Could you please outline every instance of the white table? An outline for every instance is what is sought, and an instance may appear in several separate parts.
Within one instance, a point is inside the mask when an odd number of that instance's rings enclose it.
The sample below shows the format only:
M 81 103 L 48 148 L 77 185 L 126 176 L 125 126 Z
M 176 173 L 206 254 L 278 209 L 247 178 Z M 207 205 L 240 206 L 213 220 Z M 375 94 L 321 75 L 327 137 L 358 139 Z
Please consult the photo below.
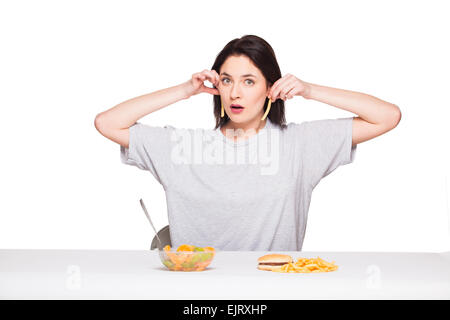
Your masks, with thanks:
M 256 269 L 257 258 L 269 252 L 218 252 L 209 268 L 202 272 L 178 272 L 170 271 L 163 266 L 156 251 L 94 250 L 0 250 L 0 299 L 193 299 L 277 299 L 450 299 L 450 252 L 442 253 L 399 253 L 329 252 L 277 252 L 290 254 L 295 260 L 299 257 L 314 258 L 318 256 L 328 261 L 334 261 L 340 268 L 335 272 L 305 274 L 268 272 Z

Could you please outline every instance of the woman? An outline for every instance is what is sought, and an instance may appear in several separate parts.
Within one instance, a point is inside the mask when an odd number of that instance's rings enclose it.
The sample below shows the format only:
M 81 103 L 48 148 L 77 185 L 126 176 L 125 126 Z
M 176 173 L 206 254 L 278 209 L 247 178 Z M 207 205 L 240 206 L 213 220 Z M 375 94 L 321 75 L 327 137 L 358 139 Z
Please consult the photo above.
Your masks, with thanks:
M 313 190 L 320 180 L 340 166 L 353 162 L 357 144 L 372 139 L 396 127 L 402 115 L 397 106 L 366 94 L 322 86 L 302 81 L 290 73 L 282 77 L 273 49 L 265 40 L 253 35 L 248 35 L 228 43 L 217 57 L 212 69 L 193 74 L 190 80 L 178 85 L 128 100 L 97 115 L 94 125 L 101 134 L 120 145 L 122 162 L 149 171 L 165 188 L 172 246 L 177 247 L 184 243 L 200 246 L 212 246 L 221 250 L 301 251 L 307 222 L 307 215 Z M 162 108 L 200 93 L 213 94 L 214 112 L 216 123 L 215 129 L 178 129 L 171 126 L 158 127 L 137 123 L 140 118 Z M 322 102 L 359 115 L 355 117 L 309 121 L 285 124 L 284 102 L 297 96 Z M 204 85 L 206 80 L 214 84 L 213 89 Z

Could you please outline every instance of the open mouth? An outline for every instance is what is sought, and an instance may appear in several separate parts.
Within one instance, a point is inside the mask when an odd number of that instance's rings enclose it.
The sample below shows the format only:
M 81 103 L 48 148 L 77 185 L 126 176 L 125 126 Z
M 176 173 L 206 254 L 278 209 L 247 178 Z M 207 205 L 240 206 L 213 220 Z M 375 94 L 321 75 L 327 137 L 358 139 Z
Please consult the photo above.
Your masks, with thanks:
M 230 107 L 232 112 L 235 113 L 239 113 L 243 111 L 244 107 L 240 105 L 236 104 L 232 104 Z
M 239 105 L 231 105 L 230 108 L 232 113 L 237 114 L 243 112 L 244 109 L 245 108 Z

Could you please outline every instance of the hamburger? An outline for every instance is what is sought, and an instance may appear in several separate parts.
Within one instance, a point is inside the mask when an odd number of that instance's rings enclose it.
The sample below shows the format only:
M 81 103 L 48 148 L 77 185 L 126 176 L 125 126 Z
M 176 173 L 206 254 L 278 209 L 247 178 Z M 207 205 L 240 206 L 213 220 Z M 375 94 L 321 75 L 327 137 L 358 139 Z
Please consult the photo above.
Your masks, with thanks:
M 274 268 L 280 267 L 283 265 L 288 263 L 293 262 L 293 260 L 291 256 L 283 254 L 269 254 L 259 257 L 258 259 L 258 264 L 257 268 L 261 270 L 273 271 L 271 270 Z

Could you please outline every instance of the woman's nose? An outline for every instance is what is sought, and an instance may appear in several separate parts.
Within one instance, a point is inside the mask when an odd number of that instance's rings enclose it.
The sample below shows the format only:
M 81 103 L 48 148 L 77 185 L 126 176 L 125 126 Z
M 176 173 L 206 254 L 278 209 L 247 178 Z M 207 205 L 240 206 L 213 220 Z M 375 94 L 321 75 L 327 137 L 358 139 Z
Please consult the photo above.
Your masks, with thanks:
M 236 99 L 236 98 L 240 97 L 240 89 L 238 85 L 233 85 L 233 86 L 230 93 L 232 99 Z

